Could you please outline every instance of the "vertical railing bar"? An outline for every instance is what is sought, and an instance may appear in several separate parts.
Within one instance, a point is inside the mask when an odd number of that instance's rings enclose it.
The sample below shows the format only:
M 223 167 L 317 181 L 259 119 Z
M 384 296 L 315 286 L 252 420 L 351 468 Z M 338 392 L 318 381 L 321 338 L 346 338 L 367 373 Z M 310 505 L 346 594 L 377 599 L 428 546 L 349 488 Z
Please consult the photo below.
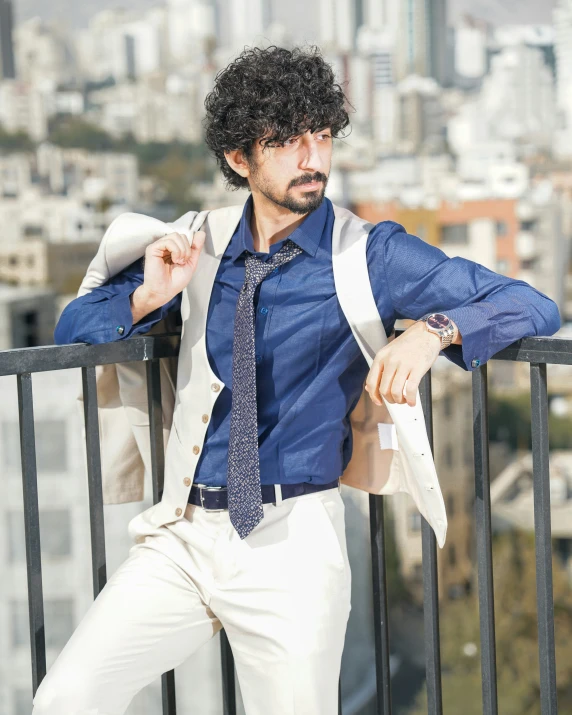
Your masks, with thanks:
M 389 640 L 388 603 L 386 567 L 384 503 L 382 495 L 369 494 L 370 533 L 372 568 L 373 604 L 373 617 L 375 652 L 376 684 L 376 715 L 391 715 L 390 647 Z
M 151 359 L 146 364 L 147 389 L 150 430 L 150 446 L 152 481 L 152 494 L 153 504 L 158 503 L 163 489 L 164 479 L 164 460 L 163 421 L 160 374 L 161 368 L 160 359 Z
M 221 655 L 222 677 L 223 705 L 223 715 L 236 715 L 237 711 L 237 706 L 234 665 L 234 659 L 231 647 L 225 630 L 221 628 L 220 635 L 220 645 Z
M 31 373 L 17 375 L 17 380 L 23 496 L 28 597 L 33 692 L 34 696 L 46 673 L 46 658 L 41 553 L 36 455 L 32 382 Z
M 548 405 L 547 388 L 547 369 L 545 363 L 531 363 L 530 368 L 531 390 L 532 445 L 534 496 L 534 509 L 538 627 L 541 715 L 557 715 L 557 699 L 555 653 L 553 586 L 551 530 L 549 457 Z
M 152 487 L 152 499 L 154 504 L 159 503 L 164 481 L 164 458 L 163 421 L 160 372 L 161 368 L 160 359 L 151 359 L 146 364 L 146 375 L 149 419 L 150 429 L 150 452 Z M 175 673 L 173 669 L 162 674 L 161 678 L 162 698 L 162 709 L 163 715 L 176 715 L 176 694 Z
M 473 425 L 474 437 L 475 496 L 475 513 L 477 544 L 478 578 L 478 592 L 481 646 L 482 691 L 483 715 L 497 715 L 498 707 L 496 652 L 492 544 L 489 449 L 488 398 L 488 381 L 487 364 L 472 372 Z
M 162 711 L 164 715 L 176 715 L 176 700 L 175 677 L 174 669 L 162 674 L 161 678 L 162 696 Z
M 87 467 L 90 519 L 92 562 L 92 571 L 94 598 L 96 598 L 105 585 L 107 580 L 106 565 L 104 519 L 100 446 L 98 409 L 96 379 L 96 367 L 82 367 L 82 376 L 87 462 Z
M 425 648 L 428 715 L 442 715 L 442 692 L 439 619 L 438 573 L 437 562 L 437 548 L 435 535 L 427 521 L 423 517 L 422 522 L 422 552 Z M 431 371 L 424 375 L 420 385 L 420 396 L 431 450 L 433 450 L 432 392 L 431 385 Z

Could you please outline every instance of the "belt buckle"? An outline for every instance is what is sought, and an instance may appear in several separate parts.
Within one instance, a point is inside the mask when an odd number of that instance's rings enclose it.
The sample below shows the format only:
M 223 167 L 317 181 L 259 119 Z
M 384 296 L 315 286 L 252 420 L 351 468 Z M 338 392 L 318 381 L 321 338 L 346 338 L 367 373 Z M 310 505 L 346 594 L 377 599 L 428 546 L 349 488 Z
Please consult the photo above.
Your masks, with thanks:
M 218 509 L 210 508 L 204 506 L 204 500 L 203 491 L 212 491 L 226 489 L 226 487 L 222 487 L 220 486 L 216 487 L 210 486 L 203 486 L 197 485 L 199 489 L 199 493 L 201 504 L 201 508 L 208 512 L 218 512 L 227 511 L 227 509 L 222 508 Z

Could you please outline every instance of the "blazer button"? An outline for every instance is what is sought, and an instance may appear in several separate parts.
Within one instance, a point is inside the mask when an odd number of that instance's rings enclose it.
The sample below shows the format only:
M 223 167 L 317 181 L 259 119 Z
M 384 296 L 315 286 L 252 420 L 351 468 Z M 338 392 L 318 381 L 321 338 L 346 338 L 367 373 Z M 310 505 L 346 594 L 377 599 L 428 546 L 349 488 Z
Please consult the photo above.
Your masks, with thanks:
M 190 478 L 184 478 L 184 485 L 186 486 L 190 486 L 191 482 Z
M 207 423 L 209 420 L 209 415 L 207 414 L 203 414 L 202 417 L 202 421 L 203 423 Z
M 177 508 L 175 512 L 176 516 L 180 516 L 182 514 L 182 510 L 181 508 Z
M 220 389 L 220 385 L 217 383 L 212 383 L 211 386 L 211 390 L 215 392 L 218 392 Z
M 197 445 L 193 446 L 193 452 L 195 455 L 199 453 L 200 449 L 201 448 Z

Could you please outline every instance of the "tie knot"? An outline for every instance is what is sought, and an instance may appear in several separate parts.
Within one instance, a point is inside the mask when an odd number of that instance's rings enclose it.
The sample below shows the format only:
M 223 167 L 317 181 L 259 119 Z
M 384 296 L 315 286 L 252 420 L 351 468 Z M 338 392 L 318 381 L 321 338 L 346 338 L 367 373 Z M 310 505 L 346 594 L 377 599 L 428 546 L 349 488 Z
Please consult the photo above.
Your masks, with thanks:
M 259 283 L 278 266 L 283 264 L 289 261 L 302 252 L 302 249 L 289 239 L 280 250 L 267 261 L 263 261 L 257 257 L 251 254 L 245 259 L 246 276 L 245 280 L 251 287 L 255 287 Z

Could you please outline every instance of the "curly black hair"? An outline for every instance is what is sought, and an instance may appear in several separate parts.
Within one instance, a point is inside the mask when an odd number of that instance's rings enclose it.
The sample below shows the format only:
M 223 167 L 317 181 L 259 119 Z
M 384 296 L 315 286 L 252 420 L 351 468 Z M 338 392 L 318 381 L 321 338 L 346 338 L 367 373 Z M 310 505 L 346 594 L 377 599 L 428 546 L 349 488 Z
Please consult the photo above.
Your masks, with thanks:
M 340 85 L 336 83 L 332 67 L 326 62 L 317 46 L 296 47 L 291 50 L 272 45 L 266 48 L 245 48 L 237 58 L 216 75 L 213 89 L 205 99 L 206 115 L 204 121 L 205 139 L 208 147 L 212 151 L 230 189 L 249 188 L 248 181 L 233 170 L 225 159 L 224 151 L 242 149 L 247 159 L 251 157 L 254 141 L 264 137 L 262 144 L 279 143 L 309 130 L 313 132 L 329 127 L 333 137 L 337 137 L 350 124 L 346 104 L 351 107 Z

